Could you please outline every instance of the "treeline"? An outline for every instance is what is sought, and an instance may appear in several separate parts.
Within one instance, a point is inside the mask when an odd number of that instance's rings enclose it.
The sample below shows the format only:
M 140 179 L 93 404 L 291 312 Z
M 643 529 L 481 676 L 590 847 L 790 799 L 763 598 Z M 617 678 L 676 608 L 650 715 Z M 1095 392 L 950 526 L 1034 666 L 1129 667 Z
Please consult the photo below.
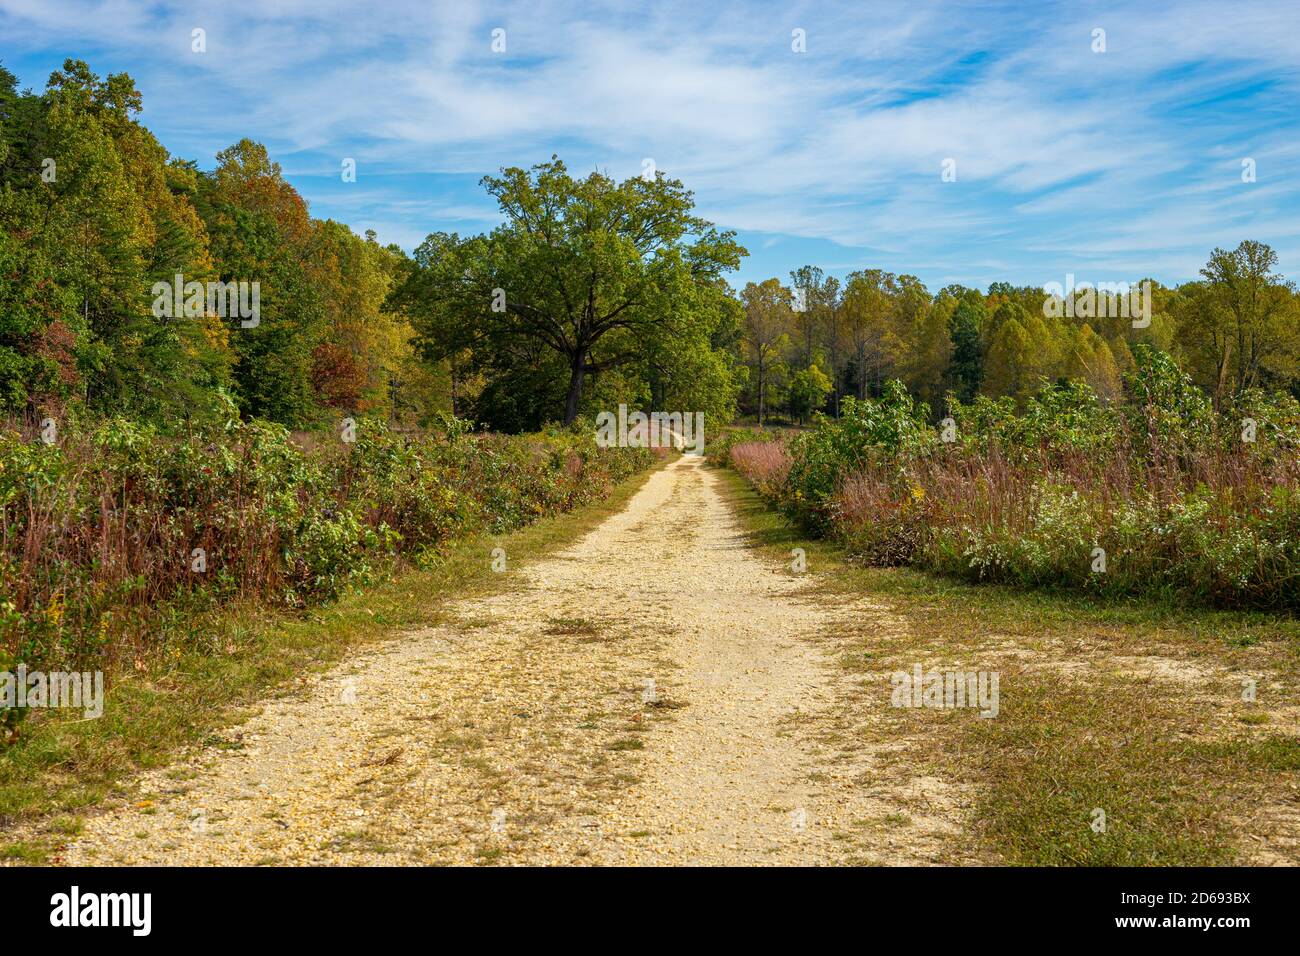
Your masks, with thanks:
M 212 173 L 171 155 L 136 118 L 142 100 L 129 75 L 96 76 L 84 62 L 71 60 L 50 77 L 45 93 L 18 92 L 14 75 L 0 66 L 0 411 L 32 418 L 88 411 L 165 422 L 261 417 L 299 428 L 338 418 L 341 412 L 418 422 L 447 408 L 446 374 L 419 361 L 412 342 L 415 333 L 404 315 L 383 306 L 409 260 L 394 246 L 381 247 L 372 233 L 360 238 L 342 224 L 311 218 L 306 203 L 259 144 L 244 139 L 219 154 Z M 184 283 L 258 283 L 260 314 L 256 323 L 201 307 L 199 315 L 159 315 L 154 287 L 180 276 Z
M 656 171 L 621 182 L 599 172 L 575 178 L 559 159 L 483 178 L 503 221 L 486 235 L 431 234 L 412 256 L 333 221 L 316 219 L 261 145 L 245 139 L 218 154 L 212 172 L 170 154 L 137 120 L 141 97 L 125 73 L 100 79 L 81 61 L 68 60 L 42 93 L 18 92 L 15 77 L 0 66 L 0 415 L 38 421 L 89 412 L 171 423 L 266 419 L 297 429 L 336 423 L 351 414 L 403 425 L 428 424 L 447 411 L 489 430 L 520 432 L 618 407 L 704 412 L 714 424 L 741 414 L 806 422 L 817 410 L 838 416 L 845 397 L 879 397 L 888 381 L 898 378 L 940 418 L 945 406 L 981 395 L 1026 400 L 1044 382 L 1083 381 L 1105 402 L 1119 398 L 1139 344 L 1164 351 L 1221 405 L 1251 388 L 1296 391 L 1300 378 L 1300 303 L 1294 286 L 1276 273 L 1276 253 L 1258 241 L 1213 252 L 1199 279 L 1171 289 L 1153 281 L 1134 282 L 1136 297 L 1115 292 L 993 285 L 986 291 L 952 285 L 933 293 L 915 276 L 863 268 L 840 281 L 811 266 L 735 291 L 726 280 L 747 253 L 732 234 L 695 215 L 693 193 Z M 212 287 L 256 286 L 258 315 L 252 319 L 212 307 Z M 158 284 L 177 287 L 176 308 L 159 309 Z
M 880 397 L 888 380 L 899 379 L 938 415 L 950 398 L 968 403 L 978 395 L 1026 400 L 1045 382 L 1082 381 L 1108 402 L 1120 398 L 1125 377 L 1135 369 L 1134 348 L 1146 344 L 1167 353 L 1213 398 L 1216 407 L 1252 388 L 1295 390 L 1300 382 L 1300 303 L 1295 286 L 1276 273 L 1277 254 L 1265 244 L 1245 240 L 1234 250 L 1215 249 L 1197 280 L 1170 289 L 1153 280 L 1042 288 L 995 283 L 985 292 L 953 284 L 933 294 L 915 277 L 871 269 L 852 272 L 843 283 L 810 265 L 794 271 L 787 286 L 774 279 L 748 284 L 740 294 L 745 307 L 744 361 L 751 373 L 742 398 L 742 409 L 763 420 L 774 414 L 801 422 L 817 409 L 838 415 L 842 397 Z
M 599 174 L 575 180 L 558 160 L 483 180 L 503 211 L 504 225 L 484 236 L 432 235 L 412 258 L 333 221 L 315 219 L 263 146 L 245 139 L 218 154 L 212 172 L 170 154 L 137 119 L 142 100 L 129 75 L 96 76 L 84 62 L 68 60 L 42 93 L 18 92 L 15 76 L 0 68 L 0 413 L 36 422 L 49 418 L 122 416 L 164 424 L 263 419 L 306 430 L 355 413 L 403 425 L 430 423 L 447 411 L 495 431 L 525 431 L 618 404 L 707 411 L 714 419 L 731 417 L 746 372 L 738 360 L 741 308 L 720 277 L 746 254 L 733 238 L 693 215 L 691 193 L 663 176 L 617 183 Z M 260 312 L 253 319 L 213 308 L 213 283 L 237 300 L 254 285 Z

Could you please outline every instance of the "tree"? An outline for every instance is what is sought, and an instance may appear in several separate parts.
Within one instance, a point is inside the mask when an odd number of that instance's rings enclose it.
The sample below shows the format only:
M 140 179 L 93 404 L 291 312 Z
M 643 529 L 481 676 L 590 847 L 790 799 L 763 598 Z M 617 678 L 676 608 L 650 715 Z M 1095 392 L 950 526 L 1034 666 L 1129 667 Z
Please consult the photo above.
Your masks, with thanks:
M 825 296 L 822 309 L 823 337 L 829 365 L 829 374 L 832 385 L 833 414 L 838 418 L 840 413 L 841 382 L 845 368 L 845 337 L 843 304 L 839 280 L 832 277 L 825 281 Z
M 1020 317 L 1010 316 L 996 326 L 988 351 L 983 387 L 984 393 L 994 397 L 1008 395 L 1020 399 L 1026 398 L 1036 390 L 1043 371 L 1040 355 L 1043 342 L 1032 334 Z
M 749 361 L 755 372 L 759 427 L 764 424 L 767 394 L 772 368 L 780 363 L 780 356 L 788 341 L 793 318 L 791 309 L 792 295 L 775 277 L 758 284 L 751 282 L 747 284 L 741 294 L 744 311 L 745 332 L 744 339 Z
M 915 395 L 933 408 L 937 406 L 946 390 L 953 353 L 953 345 L 949 329 L 956 304 L 950 297 L 944 297 L 933 303 L 928 302 L 918 311 L 913 320 L 910 346 L 906 359 L 904 378 Z
M 363 240 L 344 225 L 331 221 L 314 221 L 310 244 L 313 272 L 319 276 L 325 319 L 322 341 L 313 350 L 312 376 L 318 398 L 331 407 L 372 414 L 389 414 L 392 410 L 391 384 L 411 358 L 411 331 L 402 313 L 382 309 L 396 274 L 393 251 L 379 246 L 372 234 Z
M 413 330 L 403 313 L 380 311 L 388 290 L 408 266 L 401 250 L 358 237 L 341 224 L 311 219 L 305 202 L 260 145 L 244 139 L 219 155 L 216 171 L 207 175 L 193 162 L 174 159 L 137 119 L 143 100 L 126 73 L 100 78 L 82 61 L 69 59 L 50 76 L 45 94 L 18 93 L 14 75 L 0 66 L 0 408 L 8 412 L 56 411 L 67 405 L 170 422 L 224 416 L 231 392 L 245 414 L 274 418 L 287 424 L 313 424 L 324 406 L 396 414 L 400 386 L 402 414 L 419 419 L 438 410 L 445 378 L 414 365 Z M 178 274 L 184 282 L 241 281 L 260 286 L 261 314 L 255 327 L 210 308 L 203 293 L 196 314 L 155 314 L 154 283 L 172 284 Z
M 0 217 L 4 229 L 23 251 L 24 266 L 5 278 L 19 286 L 36 280 L 40 289 L 0 323 L 16 322 L 21 328 L 0 332 L 0 340 L 17 333 L 7 365 L 28 382 L 7 390 L 11 403 L 21 393 L 31 405 L 55 397 L 79 400 L 98 410 L 182 417 L 213 408 L 216 391 L 228 380 L 230 354 L 221 335 L 202 320 L 163 319 L 151 313 L 151 284 L 180 272 L 200 280 L 211 270 L 204 228 L 190 201 L 193 176 L 173 163 L 157 140 L 135 120 L 142 101 L 128 75 L 96 76 L 83 61 L 69 59 L 51 75 L 44 96 L 16 95 L 10 74 L 1 75 Z
M 334 284 L 321 260 L 315 229 L 302 197 L 284 180 L 279 165 L 271 161 L 264 146 L 246 139 L 217 154 L 218 166 L 212 175 L 203 177 L 197 201 L 206 222 L 220 282 L 259 283 L 260 313 L 256 325 L 245 326 L 237 315 L 221 319 L 237 358 L 234 373 L 241 410 L 246 414 L 263 417 L 297 427 L 308 425 L 320 414 L 316 386 L 325 384 L 323 357 L 316 352 L 329 331 L 325 300 Z
M 986 315 L 983 297 L 977 293 L 977 298 L 973 300 L 965 296 L 959 301 L 950 318 L 948 331 L 952 346 L 952 359 L 950 367 L 951 387 L 961 401 L 971 402 L 979 390 L 984 374 L 984 358 L 981 344 Z
M 852 273 L 848 276 L 843 299 L 843 309 L 855 357 L 858 398 L 866 398 L 869 379 L 878 387 L 883 379 L 884 373 L 897 351 L 897 344 L 889 327 L 888 319 L 893 307 L 893 298 L 898 290 L 897 278 L 892 274 L 875 268 Z
M 699 314 L 673 306 L 697 287 L 714 283 L 746 253 L 733 237 L 693 214 L 693 194 L 659 172 L 652 182 L 638 177 L 619 183 L 597 172 L 581 180 L 572 178 L 558 157 L 529 169 L 509 168 L 482 181 L 506 220 L 487 236 L 430 235 L 415 253 L 419 271 L 400 289 L 397 300 L 409 306 L 428 357 L 441 359 L 467 348 L 481 366 L 502 369 L 502 362 L 543 347 L 561 357 L 569 375 L 563 414 L 566 425 L 578 416 L 586 376 L 622 366 L 634 359 L 645 336 L 666 331 L 690 336 L 695 331 L 687 327 Z
M 827 375 L 814 364 L 793 374 L 790 382 L 788 399 L 791 416 L 801 422 L 806 421 L 811 414 L 821 408 L 831 390 L 831 382 Z
M 806 265 L 790 272 L 791 282 L 795 304 L 798 308 L 794 311 L 794 322 L 800 344 L 799 365 L 806 367 L 812 364 L 816 356 L 818 340 L 825 326 L 827 314 L 833 310 L 838 290 L 838 280 L 825 277 L 823 270 L 816 266 Z
M 1087 383 L 1098 396 L 1108 401 L 1119 399 L 1122 390 L 1121 375 L 1110 347 L 1087 323 L 1071 333 L 1072 342 L 1067 346 L 1062 377 Z
M 953 300 L 944 297 L 933 303 L 924 285 L 915 276 L 905 275 L 899 277 L 890 320 L 894 340 L 897 344 L 896 362 L 899 374 L 913 393 L 932 406 L 941 398 L 952 353 L 952 345 L 948 330 L 949 318 L 954 306 Z
M 1256 385 L 1263 371 L 1281 379 L 1294 378 L 1300 370 L 1300 334 L 1297 329 L 1297 309 L 1294 286 L 1273 272 L 1278 257 L 1272 248 L 1263 243 L 1247 239 L 1231 252 L 1216 247 L 1201 272 L 1206 284 L 1191 291 L 1188 326 L 1206 342 L 1213 365 L 1211 388 L 1217 408 L 1230 390 L 1236 394 Z
M 46 280 L 55 267 L 44 248 L 27 240 L 31 232 L 21 224 L 32 222 L 37 208 L 12 192 L 0 192 L 0 409 L 25 412 L 34 417 L 39 408 L 67 400 L 82 383 L 79 349 L 84 349 L 87 333 L 71 291 Z
M 642 342 L 638 360 L 628 365 L 629 385 L 643 382 L 649 391 L 649 404 L 652 409 L 702 411 L 709 421 L 729 421 L 735 416 L 737 399 L 747 376 L 745 367 L 739 359 L 739 343 L 743 334 L 743 307 L 723 280 L 709 284 L 697 284 L 672 304 L 681 314 L 677 320 L 652 328 Z

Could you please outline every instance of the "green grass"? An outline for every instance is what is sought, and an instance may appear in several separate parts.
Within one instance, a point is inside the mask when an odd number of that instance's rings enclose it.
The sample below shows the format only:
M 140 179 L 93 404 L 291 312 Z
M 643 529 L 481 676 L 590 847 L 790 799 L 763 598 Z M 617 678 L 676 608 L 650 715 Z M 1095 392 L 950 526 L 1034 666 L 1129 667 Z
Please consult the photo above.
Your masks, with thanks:
M 564 617 L 550 617 L 545 632 L 546 634 L 560 636 L 585 635 L 596 635 L 601 629 L 599 625 L 584 618 Z
M 947 751 L 961 750 L 983 765 L 980 774 L 983 785 L 974 815 L 983 835 L 1008 862 L 1038 865 L 1209 865 L 1232 862 L 1226 813 L 1229 781 L 1224 765 L 1182 734 L 1187 716 L 1151 692 L 1112 678 L 1083 684 L 1020 672 L 997 719 L 970 723 Z M 1104 812 L 1105 828 L 1099 833 L 1090 826 L 1097 811 Z
M 225 649 L 218 654 L 176 650 L 186 643 L 175 639 L 140 673 L 114 675 L 107 692 L 103 717 L 96 720 L 33 719 L 24 724 L 21 742 L 0 752 L 0 827 L 32 822 L 47 833 L 45 842 L 0 844 L 0 858 L 40 863 L 61 832 L 77 826 L 76 814 L 100 802 L 134 772 L 170 763 L 179 748 L 213 739 L 216 732 L 251 715 L 250 707 L 270 693 L 293 691 L 303 673 L 327 668 L 360 644 L 399 637 L 406 630 L 456 621 L 447 608 L 453 599 L 503 590 L 521 564 L 574 541 L 622 507 L 650 476 L 646 471 L 615 487 L 606 499 L 564 515 L 542 519 L 510 535 L 474 537 L 452 543 L 444 554 L 421 569 L 390 569 L 368 588 L 350 593 L 333 605 L 297 615 L 242 605 L 184 623 L 195 633 L 209 636 L 203 646 Z M 491 550 L 502 546 L 509 556 L 509 573 L 491 571 Z M 57 825 L 47 819 L 61 814 Z
M 1251 706 L 1231 699 L 1233 687 L 1195 687 L 1183 695 L 1151 678 L 1102 667 L 1075 674 L 999 656 L 1001 711 L 995 719 L 980 719 L 972 713 L 900 709 L 889 713 L 888 726 L 910 747 L 899 763 L 958 781 L 975 793 L 971 837 L 995 861 L 1031 865 L 1212 865 L 1239 862 L 1243 840 L 1239 829 L 1263 800 L 1287 800 L 1286 778 L 1300 763 L 1300 739 L 1272 732 L 1264 707 L 1295 702 L 1294 691 L 1273 692 L 1270 700 Z M 1269 675 L 1293 689 L 1300 655 L 1300 621 L 1263 614 L 1193 609 L 1156 601 L 1122 600 L 971 584 L 911 569 L 861 567 L 832 542 L 806 539 L 735 474 L 726 471 L 727 487 L 754 545 L 788 567 L 792 548 L 804 548 L 816 598 L 829 601 L 870 597 L 905 622 L 906 637 L 884 639 L 869 621 L 830 636 L 845 668 L 866 673 L 892 670 L 900 662 L 989 657 L 1010 647 L 1044 661 L 1072 663 L 1156 655 Z M 1105 812 L 1104 833 L 1091 827 L 1097 808 Z M 1216 711 L 1237 715 L 1225 727 Z M 863 699 L 853 706 L 878 706 L 881 702 Z

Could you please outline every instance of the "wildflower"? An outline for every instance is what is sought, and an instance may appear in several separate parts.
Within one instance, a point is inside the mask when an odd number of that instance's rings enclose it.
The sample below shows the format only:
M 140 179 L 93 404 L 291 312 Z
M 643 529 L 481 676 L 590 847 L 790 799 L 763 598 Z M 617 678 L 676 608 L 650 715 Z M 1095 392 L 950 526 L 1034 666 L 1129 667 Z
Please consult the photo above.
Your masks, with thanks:
M 45 611 L 45 616 L 48 622 L 56 628 L 60 628 L 62 624 L 64 616 L 64 607 L 60 597 L 55 596 Z

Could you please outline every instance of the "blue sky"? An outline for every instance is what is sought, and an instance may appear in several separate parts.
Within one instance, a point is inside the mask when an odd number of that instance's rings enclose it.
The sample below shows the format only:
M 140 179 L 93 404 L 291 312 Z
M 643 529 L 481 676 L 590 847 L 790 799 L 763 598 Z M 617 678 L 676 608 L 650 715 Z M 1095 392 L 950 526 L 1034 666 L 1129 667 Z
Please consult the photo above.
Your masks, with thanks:
M 172 152 L 210 169 L 216 152 L 245 135 L 264 142 L 319 217 L 331 217 L 411 250 L 431 230 L 479 232 L 498 221 L 477 180 L 504 165 L 531 165 L 557 152 L 576 174 L 598 168 L 620 178 L 638 175 L 646 158 L 695 190 L 700 214 L 738 232 L 751 254 L 732 283 L 778 276 L 809 262 L 837 275 L 868 266 L 917 275 L 928 285 L 1063 282 L 1067 272 L 1089 281 L 1193 279 L 1212 248 L 1254 237 L 1276 248 L 1282 273 L 1300 280 L 1300 21 L 1293 1 L 1214 3 L 899 3 L 787 4 L 534 2 L 521 4 L 300 0 L 157 2 L 116 0 L 0 0 L 0 61 L 37 90 L 67 55 L 86 59 L 97 73 L 129 71 L 144 95 L 143 120 Z M 357 160 L 357 182 L 340 180 L 344 157 Z M 194 28 L 206 30 L 207 52 L 190 52 Z M 495 28 L 505 29 L 506 52 L 491 51 Z M 1255 161 L 1256 182 L 1241 181 L 1245 158 Z M 955 160 L 956 182 L 941 179 L 945 159 Z M 796 28 L 806 35 L 806 53 L 791 50 Z M 1093 50 L 1096 29 L 1105 30 L 1105 53 Z

